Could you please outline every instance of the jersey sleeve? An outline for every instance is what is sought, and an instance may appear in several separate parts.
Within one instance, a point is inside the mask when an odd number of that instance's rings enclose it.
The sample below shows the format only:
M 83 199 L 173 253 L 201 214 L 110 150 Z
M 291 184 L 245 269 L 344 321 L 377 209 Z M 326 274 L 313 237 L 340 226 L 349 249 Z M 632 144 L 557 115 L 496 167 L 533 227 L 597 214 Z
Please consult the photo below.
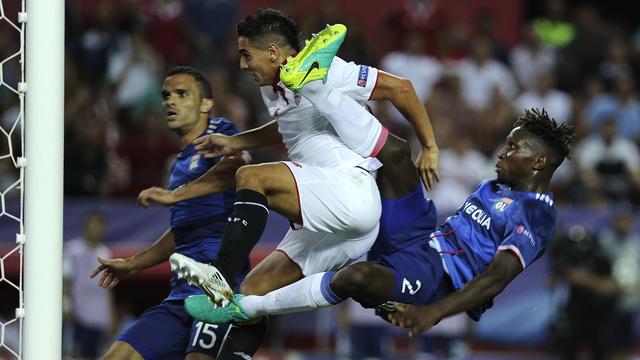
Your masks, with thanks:
M 218 118 L 210 121 L 208 133 L 215 133 L 230 136 L 236 135 L 240 132 L 238 128 L 231 122 L 225 118 Z M 223 158 L 219 156 L 218 157 L 206 158 L 207 168 L 211 168 Z
M 338 89 L 345 94 L 357 101 L 363 102 L 369 100 L 377 82 L 378 76 L 378 69 L 365 65 L 359 65 L 352 62 L 348 63 L 338 57 L 335 57 L 329 70 L 327 82 L 333 88 Z
M 240 132 L 238 128 L 232 123 L 226 119 L 222 119 L 220 124 L 218 128 L 215 132 L 218 133 L 225 135 L 230 136 L 237 134 Z
M 543 254 L 554 233 L 555 225 L 555 209 L 543 201 L 534 199 L 520 200 L 510 215 L 505 228 L 505 238 L 499 246 L 497 251 L 511 251 L 519 260 L 523 269 L 529 265 Z

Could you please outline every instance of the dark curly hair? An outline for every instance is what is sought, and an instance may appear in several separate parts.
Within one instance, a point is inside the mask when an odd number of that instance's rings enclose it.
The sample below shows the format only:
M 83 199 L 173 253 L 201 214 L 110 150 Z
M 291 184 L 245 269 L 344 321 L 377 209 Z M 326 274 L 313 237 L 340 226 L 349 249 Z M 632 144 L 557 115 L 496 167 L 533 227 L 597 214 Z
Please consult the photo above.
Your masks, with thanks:
M 535 139 L 540 140 L 549 151 L 551 155 L 550 164 L 555 168 L 561 164 L 565 157 L 570 157 L 574 145 L 576 140 L 576 131 L 574 126 L 563 123 L 558 125 L 556 121 L 550 117 L 544 109 L 530 108 L 532 109 L 525 109 L 524 113 L 520 115 L 514 124 L 514 128 L 519 127 L 532 135 Z
M 298 26 L 289 15 L 279 10 L 267 8 L 268 9 L 261 9 L 254 13 L 246 17 L 237 24 L 237 35 L 249 38 L 251 41 L 259 43 L 255 45 L 266 46 L 267 42 L 273 42 L 283 46 L 289 46 L 297 52 L 301 50 L 300 35 L 300 31 Z

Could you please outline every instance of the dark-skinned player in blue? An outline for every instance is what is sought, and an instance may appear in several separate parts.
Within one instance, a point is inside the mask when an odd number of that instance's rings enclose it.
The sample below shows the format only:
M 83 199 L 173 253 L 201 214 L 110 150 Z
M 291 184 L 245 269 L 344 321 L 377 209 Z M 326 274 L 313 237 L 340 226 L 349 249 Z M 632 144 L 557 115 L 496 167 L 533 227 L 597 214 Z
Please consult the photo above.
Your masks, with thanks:
M 177 67 L 170 70 L 164 80 L 162 91 L 162 102 L 168 127 L 178 134 L 181 147 L 171 171 L 168 190 L 158 187 L 152 187 L 141 192 L 138 201 L 145 207 L 154 202 L 171 206 L 171 226 L 155 243 L 136 255 L 123 259 L 98 259 L 101 264 L 90 276 L 94 277 L 101 273 L 99 285 L 105 288 L 114 287 L 123 279 L 145 269 L 166 261 L 173 252 L 181 253 L 204 262 L 215 261 L 227 218 L 233 207 L 235 197 L 234 182 L 235 171 L 247 162 L 243 155 L 211 158 L 206 158 L 195 151 L 192 141 L 198 137 L 208 134 L 217 133 L 231 135 L 238 133 L 238 129 L 226 119 L 209 117 L 214 104 L 210 83 L 201 71 L 190 67 Z M 162 303 L 148 309 L 116 339 L 102 359 L 145 359 L 208 360 L 215 359 L 229 326 L 214 325 L 195 320 L 184 311 L 183 302 L 188 295 L 202 294 L 202 290 L 174 276 L 171 280 L 171 292 Z M 208 195 L 187 200 L 182 189 L 189 183 L 192 196 Z M 249 265 L 246 260 L 245 270 L 240 276 L 246 274 Z
M 380 172 L 378 182 L 383 198 L 380 234 L 366 261 L 353 264 L 334 272 L 314 274 L 290 285 L 261 296 L 245 296 L 236 294 L 231 304 L 221 308 L 212 308 L 205 295 L 186 299 L 186 307 L 194 317 L 214 323 L 245 322 L 267 314 L 280 314 L 310 310 L 337 304 L 350 297 L 369 307 L 377 307 L 378 312 L 395 324 L 409 329 L 412 335 L 428 329 L 445 317 L 465 311 L 477 321 L 483 312 L 492 305 L 492 300 L 521 272 L 534 261 L 542 256 L 554 233 L 556 214 L 549 182 L 555 170 L 569 154 L 575 141 L 575 129 L 565 124 L 558 125 L 545 111 L 530 109 L 518 117 L 499 154 L 496 166 L 497 180 L 483 180 L 454 215 L 437 227 L 434 203 L 425 199 L 413 162 L 389 154 L 390 159 L 380 159 L 384 165 Z M 412 187 L 410 192 L 397 191 Z

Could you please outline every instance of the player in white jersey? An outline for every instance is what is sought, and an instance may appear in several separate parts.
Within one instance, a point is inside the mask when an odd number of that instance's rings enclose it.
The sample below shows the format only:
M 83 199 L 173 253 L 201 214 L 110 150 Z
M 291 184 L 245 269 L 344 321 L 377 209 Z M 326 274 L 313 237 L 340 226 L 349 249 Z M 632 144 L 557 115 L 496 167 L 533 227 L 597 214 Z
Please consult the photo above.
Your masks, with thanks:
M 370 99 L 388 99 L 411 121 L 425 147 L 418 161 L 422 176 L 428 185 L 437 179 L 437 149 L 427 114 L 409 82 L 367 66 L 347 63 L 331 54 L 329 64 L 323 64 L 325 81 L 312 81 L 293 92 L 279 80 L 281 64 L 299 51 L 299 30 L 288 15 L 269 9 L 252 14 L 238 24 L 238 44 L 241 68 L 251 74 L 261 86 L 263 98 L 274 120 L 264 126 L 233 136 L 208 136 L 197 140 L 197 148 L 206 156 L 218 156 L 262 146 L 284 143 L 292 161 L 245 166 L 236 173 L 237 194 L 233 212 L 229 217 L 215 267 L 196 263 L 180 256 L 173 256 L 173 270 L 199 285 L 215 300 L 223 304 L 232 293 L 224 291 L 242 264 L 241 259 L 249 253 L 261 235 L 271 208 L 287 217 L 294 224 L 276 250 L 258 265 L 242 283 L 241 292 L 245 294 L 263 294 L 291 283 L 311 274 L 345 266 L 365 254 L 376 238 L 380 213 L 380 197 L 372 172 L 382 165 L 375 157 L 387 140 L 388 133 L 360 102 Z M 242 352 L 223 349 L 220 356 Z M 310 67 L 306 75 L 316 76 Z M 230 337 L 237 341 L 240 336 L 235 334 Z

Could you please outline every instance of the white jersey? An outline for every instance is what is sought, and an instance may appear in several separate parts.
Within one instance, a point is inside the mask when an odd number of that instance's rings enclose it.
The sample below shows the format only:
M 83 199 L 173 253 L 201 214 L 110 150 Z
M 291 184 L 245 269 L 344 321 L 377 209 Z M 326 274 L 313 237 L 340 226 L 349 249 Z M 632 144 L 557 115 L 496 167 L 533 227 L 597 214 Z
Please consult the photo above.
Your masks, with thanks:
M 288 152 L 289 159 L 293 161 L 320 167 L 327 167 L 338 168 L 359 166 L 369 170 L 374 170 L 380 167 L 381 163 L 375 158 L 362 156 L 345 144 L 329 121 L 304 97 L 289 90 L 282 82 L 278 81 L 277 85 L 261 87 L 262 96 L 270 114 L 277 122 L 278 128 Z M 378 69 L 364 65 L 358 65 L 352 62 L 348 63 L 339 58 L 335 57 L 329 70 L 327 85 L 338 90 L 356 101 L 364 107 L 374 88 L 378 77 Z M 371 154 L 376 154 L 382 144 L 380 140 L 381 134 L 381 126 L 371 128 L 370 140 Z M 344 114 L 346 122 L 351 114 Z

